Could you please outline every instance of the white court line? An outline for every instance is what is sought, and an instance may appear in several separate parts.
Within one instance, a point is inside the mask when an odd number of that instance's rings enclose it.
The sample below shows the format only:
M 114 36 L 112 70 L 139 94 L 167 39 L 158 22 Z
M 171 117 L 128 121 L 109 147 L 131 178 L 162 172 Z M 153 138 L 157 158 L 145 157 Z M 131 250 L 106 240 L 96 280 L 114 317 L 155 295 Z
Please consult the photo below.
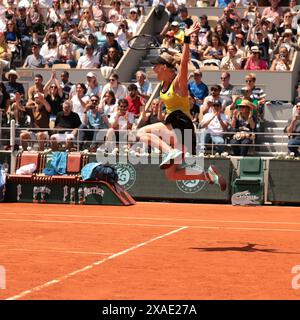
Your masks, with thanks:
M 41 285 L 35 287 L 29 290 L 24 291 L 16 295 L 6 299 L 7 300 L 16 300 L 35 292 L 39 291 L 54 284 L 56 284 L 68 279 L 69 278 L 78 274 L 84 272 L 93 268 L 109 260 L 111 260 L 122 255 L 139 248 L 147 245 L 155 241 L 171 235 L 188 228 L 188 227 L 184 226 L 177 229 L 161 235 L 153 238 L 147 241 L 143 242 L 124 250 L 109 256 L 109 257 L 97 261 L 80 269 L 74 271 L 58 278 L 45 283 Z
M 78 251 L 60 250 L 52 249 L 54 248 L 42 250 L 40 249 L 32 249 L 14 248 L 5 248 L 1 247 L 1 249 L 3 249 L 6 251 L 19 251 L 32 252 L 51 253 L 58 253 L 75 254 L 94 255 L 111 255 L 114 253 L 96 252 L 92 252 Z
M 95 218 L 102 218 L 121 219 L 125 219 L 129 220 L 132 219 L 140 220 L 163 221 L 178 221 L 183 222 L 181 221 L 192 222 L 212 222 L 231 223 L 235 223 L 258 224 L 277 224 L 296 225 L 300 225 L 300 222 L 273 221 L 258 221 L 252 220 L 254 221 L 244 220 L 225 220 L 203 219 L 199 219 L 177 218 L 173 218 L 151 217 L 142 217 L 138 216 L 128 217 L 120 216 L 86 215 L 78 215 L 56 214 L 51 214 L 43 213 L 39 214 L 33 213 L 34 214 L 28 213 L 6 212 L 1 212 L 0 214 L 7 215 L 12 215 L 35 216 L 45 216 L 62 217 Z M 300 209 L 299 214 L 300 216 Z
M 167 225 L 147 224 L 143 224 L 119 223 L 99 222 L 78 221 L 70 220 L 41 220 L 21 219 L 0 219 L 0 221 L 6 221 L 23 222 L 27 222 L 48 223 L 59 223 L 64 224 L 62 223 L 73 224 L 79 224 L 100 225 L 108 225 L 127 226 L 131 226 L 152 227 L 178 227 L 178 225 Z M 219 229 L 219 227 L 216 227 L 204 226 L 200 228 L 215 229 Z
M 127 226 L 131 226 L 152 227 L 178 227 L 178 225 L 169 225 L 135 224 L 114 223 L 102 222 L 88 222 L 84 221 L 64 220 L 41 220 L 19 219 L 0 219 L 0 221 L 7 221 L 26 222 L 49 223 L 59 223 L 64 224 L 62 223 L 73 224 L 78 224 L 101 225 L 108 225 Z M 191 228 L 206 229 L 231 230 L 265 231 L 270 231 L 293 232 L 300 232 L 300 229 L 294 229 L 272 228 L 256 228 L 236 227 L 214 226 L 202 226 L 188 225 L 187 227 Z

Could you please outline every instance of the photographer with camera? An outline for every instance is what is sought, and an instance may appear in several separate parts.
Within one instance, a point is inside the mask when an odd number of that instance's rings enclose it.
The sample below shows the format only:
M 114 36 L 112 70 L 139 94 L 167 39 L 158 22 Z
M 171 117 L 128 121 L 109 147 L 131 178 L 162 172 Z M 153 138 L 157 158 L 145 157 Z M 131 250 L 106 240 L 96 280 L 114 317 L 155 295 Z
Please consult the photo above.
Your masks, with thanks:
M 291 62 L 289 59 L 289 53 L 286 47 L 281 47 L 279 51 L 279 53 L 273 61 L 270 70 L 273 71 L 286 71 L 290 70 Z
M 300 134 L 300 103 L 299 101 L 295 107 L 295 114 L 292 119 L 290 119 L 287 126 L 284 131 L 284 132 L 288 133 L 289 139 L 288 144 L 288 148 L 289 152 L 293 152 L 295 156 L 295 157 L 299 157 L 300 153 L 299 151 L 300 143 L 300 135 L 296 135 L 296 134 Z

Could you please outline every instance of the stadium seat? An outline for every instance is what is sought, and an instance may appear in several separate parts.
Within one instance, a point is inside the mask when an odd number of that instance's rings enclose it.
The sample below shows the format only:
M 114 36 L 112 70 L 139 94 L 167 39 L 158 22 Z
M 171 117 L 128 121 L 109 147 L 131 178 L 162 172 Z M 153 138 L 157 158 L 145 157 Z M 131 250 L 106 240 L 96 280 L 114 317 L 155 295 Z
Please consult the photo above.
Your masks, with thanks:
M 61 63 L 57 64 L 53 64 L 52 66 L 52 69 L 69 69 L 71 68 L 69 64 L 65 63 Z
M 259 157 L 242 157 L 239 162 L 239 174 L 238 172 L 239 177 L 234 180 L 232 184 L 232 193 L 234 194 L 245 191 L 249 191 L 252 194 L 257 196 L 259 202 L 263 202 L 264 184 L 264 175 L 263 160 Z

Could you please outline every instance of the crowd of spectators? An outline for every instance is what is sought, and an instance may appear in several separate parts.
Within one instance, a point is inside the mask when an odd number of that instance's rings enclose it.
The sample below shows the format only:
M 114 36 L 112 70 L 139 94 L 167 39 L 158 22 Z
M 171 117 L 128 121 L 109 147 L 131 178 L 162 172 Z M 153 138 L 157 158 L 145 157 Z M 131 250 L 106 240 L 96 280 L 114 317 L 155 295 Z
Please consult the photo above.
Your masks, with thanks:
M 122 130 L 129 130 L 164 119 L 164 107 L 158 99 L 154 99 L 149 108 L 145 107 L 153 91 L 152 85 L 144 71 L 136 71 L 136 82 L 128 85 L 121 84 L 118 73 L 113 71 L 123 54 L 128 48 L 127 40 L 136 34 L 144 20 L 146 2 L 142 1 L 112 1 L 108 11 L 102 0 L 90 1 L 34 0 L 30 3 L 22 0 L 17 4 L 12 0 L 8 0 L 7 4 L 0 4 L 0 62 L 7 81 L 0 84 L 1 109 L 5 110 L 2 124 L 8 125 L 11 119 L 15 119 L 17 127 L 26 128 L 20 132 L 20 143 L 25 150 L 31 140 L 37 140 L 40 151 L 50 144 L 53 150 L 57 150 L 62 142 L 67 149 L 72 149 L 74 140 L 78 140 L 80 149 L 88 147 L 90 151 L 95 151 L 100 141 L 105 141 L 105 149 L 113 150 Z M 190 53 L 194 69 L 189 80 L 190 110 L 194 125 L 203 132 L 201 150 L 205 151 L 205 144 L 215 144 L 217 152 L 223 152 L 227 142 L 232 145 L 231 154 L 244 156 L 248 154 L 249 145 L 255 141 L 255 133 L 262 121 L 266 97 L 263 89 L 256 86 L 255 70 L 289 71 L 295 51 L 299 50 L 298 41 L 298 12 L 292 8 L 297 4 L 292 0 L 289 8 L 283 11 L 278 0 L 270 0 L 270 5 L 260 13 L 257 3 L 252 0 L 246 3 L 239 2 L 217 1 L 213 5 L 224 9 L 214 26 L 205 14 L 197 18 L 201 26 L 199 33 L 191 35 Z M 190 16 L 184 1 L 152 1 L 148 3 L 156 6 L 158 17 L 160 10 L 167 10 L 169 18 L 159 35 L 162 46 L 172 54 L 180 55 L 184 34 L 183 29 L 195 23 L 195 17 Z M 99 83 L 96 74 L 90 70 L 86 75 L 86 83 L 72 83 L 67 70 L 58 75 L 53 70 L 49 79 L 43 79 L 42 74 L 34 73 L 34 84 L 27 92 L 18 80 L 19 74 L 14 70 L 19 62 L 25 68 L 51 68 L 56 64 L 67 64 L 70 68 L 87 69 L 107 67 L 111 70 L 106 83 Z M 220 82 L 208 87 L 202 79 L 202 71 L 206 66 L 220 70 Z M 230 72 L 234 70 L 249 70 L 244 83 L 235 88 L 230 82 Z M 237 9 L 238 5 L 246 8 L 242 16 Z

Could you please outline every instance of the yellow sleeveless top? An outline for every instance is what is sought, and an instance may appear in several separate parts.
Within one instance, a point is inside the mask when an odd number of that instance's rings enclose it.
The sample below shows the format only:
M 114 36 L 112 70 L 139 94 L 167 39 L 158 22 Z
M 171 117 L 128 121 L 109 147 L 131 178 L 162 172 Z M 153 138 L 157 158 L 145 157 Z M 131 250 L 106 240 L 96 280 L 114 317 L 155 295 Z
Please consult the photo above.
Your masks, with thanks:
M 177 110 L 181 110 L 184 113 L 189 117 L 191 117 L 190 113 L 189 100 L 188 96 L 182 97 L 180 96 L 174 92 L 174 81 L 173 81 L 166 92 L 162 92 L 162 89 L 160 91 L 160 97 L 161 99 L 164 103 L 166 107 L 166 111 L 168 115 L 169 114 Z M 161 89 L 163 87 L 163 83 L 162 82 L 161 87 Z

